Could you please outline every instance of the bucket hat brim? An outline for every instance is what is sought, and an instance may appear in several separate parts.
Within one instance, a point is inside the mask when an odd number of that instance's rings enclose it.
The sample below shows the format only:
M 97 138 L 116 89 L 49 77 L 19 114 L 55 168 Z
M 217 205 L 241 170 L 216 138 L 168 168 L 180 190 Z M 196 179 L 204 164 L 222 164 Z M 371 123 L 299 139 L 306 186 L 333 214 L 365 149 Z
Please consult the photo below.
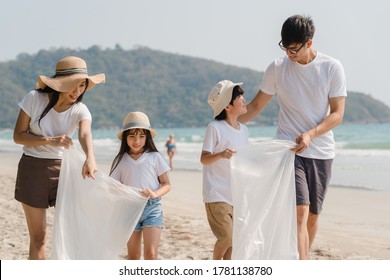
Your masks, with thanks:
M 215 85 L 210 92 L 208 98 L 208 103 L 213 110 L 214 117 L 218 116 L 229 104 L 231 101 L 234 87 L 239 86 L 241 87 L 243 84 L 242 82 L 238 83 L 233 83 L 232 81 L 228 80 L 222 80 Z

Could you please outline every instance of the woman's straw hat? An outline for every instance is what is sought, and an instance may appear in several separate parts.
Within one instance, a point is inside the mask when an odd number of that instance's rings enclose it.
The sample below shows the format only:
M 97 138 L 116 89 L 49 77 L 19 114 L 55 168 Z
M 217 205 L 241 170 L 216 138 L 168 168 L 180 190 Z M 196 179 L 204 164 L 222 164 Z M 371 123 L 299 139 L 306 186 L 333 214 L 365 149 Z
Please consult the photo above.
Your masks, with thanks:
M 75 88 L 82 79 L 88 79 L 89 81 L 87 89 L 88 90 L 95 86 L 97 84 L 105 82 L 105 74 L 98 74 L 93 76 L 89 76 L 87 70 L 87 66 L 86 62 L 82 59 L 78 57 L 72 56 L 68 56 L 58 61 L 56 65 L 56 72 L 53 77 L 39 76 L 37 81 L 36 88 L 41 90 L 47 86 L 59 92 L 68 92 L 74 90 Z
M 152 137 L 155 137 L 157 133 L 156 132 L 156 131 L 151 128 L 149 120 L 146 114 L 145 114 L 141 112 L 130 112 L 132 113 L 128 113 L 123 122 L 123 126 L 121 131 L 117 134 L 117 137 L 121 140 L 122 140 L 122 136 L 124 131 L 126 130 L 138 128 L 141 129 L 145 129 L 150 131 Z

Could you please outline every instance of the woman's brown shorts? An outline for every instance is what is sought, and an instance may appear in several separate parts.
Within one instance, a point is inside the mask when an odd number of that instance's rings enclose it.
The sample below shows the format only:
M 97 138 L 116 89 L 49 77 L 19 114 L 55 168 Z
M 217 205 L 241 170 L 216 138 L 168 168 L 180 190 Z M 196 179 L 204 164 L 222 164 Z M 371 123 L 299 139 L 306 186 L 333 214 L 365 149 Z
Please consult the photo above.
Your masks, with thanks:
M 15 188 L 15 199 L 23 203 L 36 208 L 47 208 L 50 206 L 55 206 L 61 163 L 61 159 L 47 159 L 31 157 L 23 154 L 19 162 Z
M 211 229 L 213 233 L 217 239 L 218 246 L 223 247 L 232 247 L 233 219 L 233 207 L 227 203 L 223 202 L 213 202 L 211 203 L 205 203 L 205 205 L 208 221 Z

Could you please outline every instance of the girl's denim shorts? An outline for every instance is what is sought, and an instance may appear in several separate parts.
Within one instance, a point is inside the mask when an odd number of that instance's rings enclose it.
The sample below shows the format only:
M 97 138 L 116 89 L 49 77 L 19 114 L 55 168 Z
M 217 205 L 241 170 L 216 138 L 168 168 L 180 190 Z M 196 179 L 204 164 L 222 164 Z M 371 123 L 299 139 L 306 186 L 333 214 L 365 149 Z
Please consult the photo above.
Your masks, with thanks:
M 157 227 L 162 228 L 163 226 L 163 215 L 161 202 L 161 198 L 157 198 L 155 199 L 149 199 L 139 220 L 134 230 L 135 231 L 140 231 L 145 227 Z

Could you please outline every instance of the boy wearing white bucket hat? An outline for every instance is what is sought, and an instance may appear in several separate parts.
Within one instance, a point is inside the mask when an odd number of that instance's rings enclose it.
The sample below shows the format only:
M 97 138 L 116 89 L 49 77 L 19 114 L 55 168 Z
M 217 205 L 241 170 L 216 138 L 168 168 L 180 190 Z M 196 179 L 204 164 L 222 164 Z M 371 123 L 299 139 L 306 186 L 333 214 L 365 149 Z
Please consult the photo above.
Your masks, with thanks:
M 237 118 L 247 112 L 245 99 L 243 95 L 242 83 L 234 83 L 228 80 L 222 80 L 213 87 L 208 97 L 208 103 L 212 108 L 215 119 L 208 124 L 204 139 L 200 161 L 203 165 L 203 201 L 205 205 L 208 221 L 211 229 L 217 240 L 214 247 L 213 256 L 213 260 L 231 259 L 232 248 L 233 212 L 233 206 L 231 188 L 231 176 L 230 159 L 234 154 L 237 148 L 248 143 L 248 130 L 246 126 L 238 122 Z
M 83 59 L 73 56 L 68 56 L 58 61 L 56 65 L 56 73 L 51 77 L 39 76 L 35 90 L 30 91 L 19 104 L 20 110 L 14 131 L 14 139 L 15 143 L 23 145 L 23 154 L 19 162 L 15 188 L 15 199 L 21 202 L 28 224 L 30 239 L 29 259 L 46 259 L 46 208 L 55 206 L 62 155 L 64 150 L 73 144 L 72 139 L 74 132 L 78 129 L 78 139 L 86 155 L 86 159 L 81 172 L 82 176 L 94 178 L 94 172 L 97 170 L 93 148 L 91 128 L 92 117 L 87 107 L 81 102 L 85 92 L 94 86 L 105 81 L 105 74 L 100 74 L 89 76 L 87 72 L 87 64 Z

